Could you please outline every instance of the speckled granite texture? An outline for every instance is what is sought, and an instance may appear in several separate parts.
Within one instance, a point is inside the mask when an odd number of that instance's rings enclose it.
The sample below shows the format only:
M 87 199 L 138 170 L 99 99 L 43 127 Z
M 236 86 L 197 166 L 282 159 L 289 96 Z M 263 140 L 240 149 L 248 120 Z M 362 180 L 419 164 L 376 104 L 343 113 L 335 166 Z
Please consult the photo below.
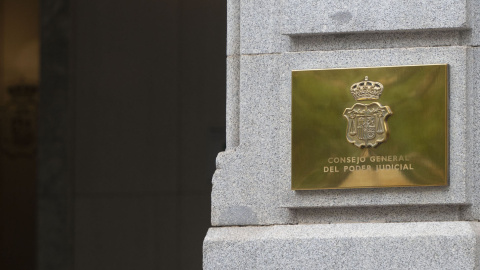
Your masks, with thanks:
M 405 31 L 439 29 L 464 29 L 468 28 L 466 1 L 446 0 L 441 1 L 435 0 L 411 1 L 383 0 L 373 0 L 365 1 L 359 0 L 349 1 L 327 0 L 322 1 L 314 0 L 305 0 L 300 4 L 295 0 L 285 0 L 281 8 L 283 17 L 281 29 L 282 34 L 294 35 L 311 34 L 346 33 L 372 31 Z
M 227 96 L 228 148 L 217 157 L 217 170 L 213 178 L 212 205 L 212 226 L 263 225 L 258 227 L 211 228 L 204 245 L 204 268 L 212 269 L 478 269 L 478 225 L 475 221 L 480 220 L 480 163 L 477 156 L 480 150 L 479 126 L 480 48 L 480 1 L 467 0 L 385 1 L 376 0 L 358 1 L 228 0 Z M 295 191 L 290 191 L 291 119 L 291 70 L 344 68 L 425 64 L 449 64 L 449 174 L 450 186 L 444 187 Z
M 292 208 L 331 207 L 344 207 L 404 205 L 469 205 L 466 184 L 466 156 L 467 146 L 465 141 L 467 117 L 467 55 L 470 49 L 464 46 L 451 47 L 378 49 L 374 50 L 349 50 L 256 55 L 242 55 L 240 60 L 239 107 L 239 146 L 220 154 L 217 159 L 217 171 L 213 178 L 212 209 L 212 224 L 219 225 L 287 224 L 297 222 L 292 217 Z M 307 191 L 290 191 L 291 124 L 290 113 L 291 70 L 371 66 L 430 64 L 448 63 L 450 67 L 450 140 L 454 142 L 450 144 L 450 187 L 442 187 L 339 190 Z M 235 213 L 239 208 L 249 212 L 251 217 L 243 220 Z
M 466 155 L 467 157 L 467 164 L 466 168 L 467 176 L 467 189 L 471 204 L 465 211 L 465 218 L 472 220 L 480 220 L 480 170 L 480 160 L 478 156 L 480 152 L 480 92 L 480 50 L 478 47 L 470 49 L 468 57 L 471 61 L 468 62 L 469 78 L 469 82 L 467 101 L 467 127 L 468 125 L 466 140 L 468 144 Z
M 323 1 L 309 0 L 300 2 L 293 0 L 280 1 L 270 0 L 253 1 L 245 0 L 228 1 L 237 4 L 237 9 L 228 9 L 232 14 L 228 19 L 229 25 L 240 23 L 239 38 L 234 39 L 229 35 L 229 44 L 241 43 L 240 50 L 241 54 L 278 53 L 289 51 L 295 39 L 307 36 L 321 36 L 342 35 L 356 33 L 372 36 L 383 33 L 395 33 L 403 35 L 407 38 L 411 33 L 422 32 L 441 32 L 448 31 L 466 34 L 466 44 L 479 44 L 478 25 L 479 4 L 471 0 L 463 1 L 451 0 L 435 1 L 437 0 L 419 1 L 373 0 L 365 1 L 337 1 L 333 0 Z M 438 34 L 437 39 L 443 39 L 442 34 Z M 231 35 L 238 34 L 234 31 L 230 31 Z M 383 39 L 377 39 L 379 43 L 383 43 Z M 350 42 L 347 39 L 347 43 L 355 43 L 354 39 Z M 430 44 L 424 42 L 424 46 L 430 46 Z
M 214 228 L 210 229 L 204 242 L 204 269 L 327 269 L 332 270 L 363 269 L 367 270 L 378 269 L 403 269 L 456 270 L 477 269 L 477 263 L 474 259 L 480 245 L 477 240 L 479 227 L 478 223 L 458 222 L 429 222 L 427 223 L 392 223 L 388 224 L 374 223 L 315 225 L 287 225 L 260 227 L 246 227 Z

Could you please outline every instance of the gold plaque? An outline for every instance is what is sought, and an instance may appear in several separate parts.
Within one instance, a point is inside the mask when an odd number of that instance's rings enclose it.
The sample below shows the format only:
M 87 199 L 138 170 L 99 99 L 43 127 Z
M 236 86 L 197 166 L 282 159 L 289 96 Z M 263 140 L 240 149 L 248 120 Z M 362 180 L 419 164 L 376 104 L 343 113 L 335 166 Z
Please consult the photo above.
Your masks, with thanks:
M 448 83 L 447 79 L 448 65 L 425 65 L 421 66 L 408 66 L 292 71 L 292 190 L 301 190 L 356 188 L 424 186 L 439 186 L 448 185 Z

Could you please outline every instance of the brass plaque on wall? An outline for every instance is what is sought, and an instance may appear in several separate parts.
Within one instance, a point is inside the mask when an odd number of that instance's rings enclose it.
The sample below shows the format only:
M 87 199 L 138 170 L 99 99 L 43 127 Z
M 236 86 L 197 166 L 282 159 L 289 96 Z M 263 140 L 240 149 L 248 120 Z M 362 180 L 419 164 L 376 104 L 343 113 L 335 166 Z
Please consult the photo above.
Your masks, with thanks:
M 402 66 L 367 68 L 292 71 L 292 190 L 301 190 L 422 186 L 437 186 L 448 185 L 448 65 L 424 65 L 420 66 Z

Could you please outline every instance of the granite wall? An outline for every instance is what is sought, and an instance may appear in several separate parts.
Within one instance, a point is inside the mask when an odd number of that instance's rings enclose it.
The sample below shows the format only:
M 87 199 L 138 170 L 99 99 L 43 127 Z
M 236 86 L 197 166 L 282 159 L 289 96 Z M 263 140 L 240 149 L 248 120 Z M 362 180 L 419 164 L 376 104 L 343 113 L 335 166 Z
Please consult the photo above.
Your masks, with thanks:
M 477 236 L 480 213 L 478 166 L 478 98 L 480 23 L 480 6 L 477 1 L 379 1 L 319 1 L 229 0 L 228 4 L 227 79 L 227 150 L 218 156 L 212 194 L 212 226 L 204 242 L 204 269 L 243 269 L 246 264 L 255 269 L 478 269 Z M 449 63 L 449 187 L 361 189 L 301 191 L 291 191 L 291 70 L 435 64 Z M 444 246 L 449 241 L 461 241 L 451 246 Z

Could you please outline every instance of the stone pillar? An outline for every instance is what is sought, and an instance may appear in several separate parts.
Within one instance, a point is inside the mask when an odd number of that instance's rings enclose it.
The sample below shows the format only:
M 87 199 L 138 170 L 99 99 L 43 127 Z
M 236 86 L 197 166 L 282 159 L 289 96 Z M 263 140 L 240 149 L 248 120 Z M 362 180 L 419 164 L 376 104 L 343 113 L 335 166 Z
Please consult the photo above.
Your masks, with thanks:
M 204 241 L 204 269 L 479 269 L 480 197 L 479 174 L 479 114 L 480 2 L 451 0 L 398 1 L 394 0 L 344 1 L 333 0 L 277 1 L 228 0 L 227 96 L 227 149 L 218 156 L 212 194 L 212 226 Z M 411 65 L 449 64 L 449 186 L 440 187 L 389 188 L 291 191 L 291 70 Z

